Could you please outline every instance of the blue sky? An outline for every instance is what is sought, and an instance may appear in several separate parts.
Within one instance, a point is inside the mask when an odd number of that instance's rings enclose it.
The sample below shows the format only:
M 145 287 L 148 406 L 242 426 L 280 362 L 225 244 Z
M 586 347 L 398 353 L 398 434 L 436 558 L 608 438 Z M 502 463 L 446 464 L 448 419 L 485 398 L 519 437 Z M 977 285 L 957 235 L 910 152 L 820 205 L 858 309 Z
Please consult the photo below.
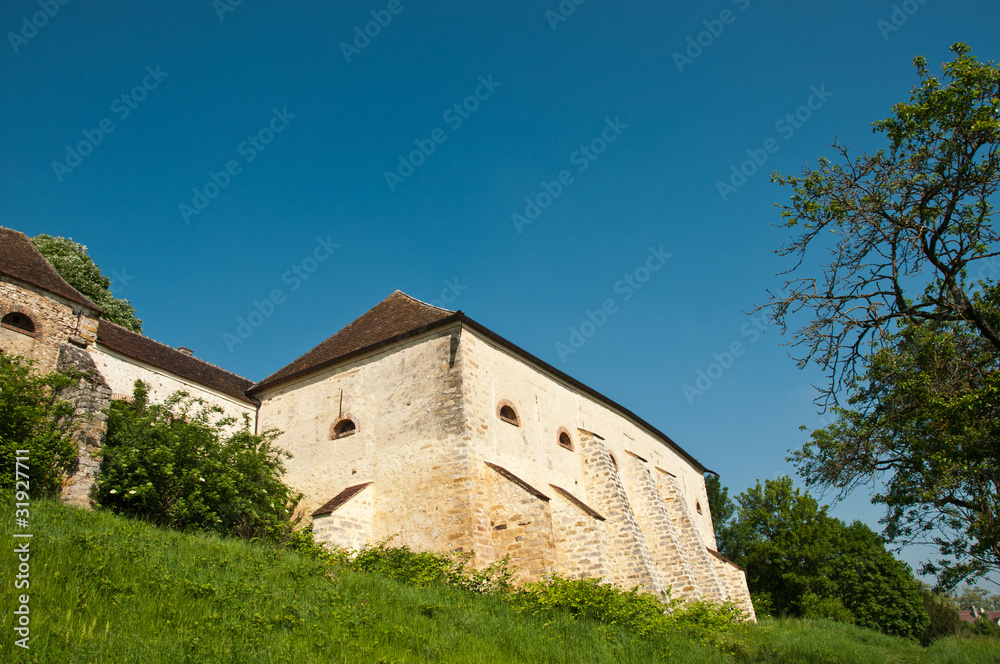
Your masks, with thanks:
M 26 232 L 70 236 L 83 243 L 144 321 L 145 334 L 257 381 L 281 367 L 396 290 L 464 312 L 508 339 L 625 405 L 669 434 L 738 492 L 760 479 L 793 472 L 784 457 L 807 438 L 797 427 L 822 424 L 811 399 L 820 373 L 796 368 L 776 329 L 761 334 L 746 314 L 789 264 L 771 253 L 784 239 L 775 207 L 790 195 L 768 179 L 771 172 L 792 173 L 828 154 L 833 139 L 867 151 L 884 145 L 870 130 L 917 81 L 911 58 L 922 53 L 937 70 L 952 43 L 965 40 L 981 60 L 1000 60 L 997 4 L 961 1 L 767 3 L 751 0 L 687 3 L 566 1 L 485 3 L 355 0 L 336 3 L 187 0 L 103 6 L 78 0 L 13 0 L 2 7 L 0 224 Z M 877 525 L 878 511 L 860 494 L 835 509 L 836 515 Z M 260 310 L 250 335 L 236 342 L 240 321 Z M 698 390 L 699 370 L 713 375 L 706 390 Z M 916 564 L 923 552 L 908 550 L 903 557 Z M 744 180 L 732 173 L 749 159 Z

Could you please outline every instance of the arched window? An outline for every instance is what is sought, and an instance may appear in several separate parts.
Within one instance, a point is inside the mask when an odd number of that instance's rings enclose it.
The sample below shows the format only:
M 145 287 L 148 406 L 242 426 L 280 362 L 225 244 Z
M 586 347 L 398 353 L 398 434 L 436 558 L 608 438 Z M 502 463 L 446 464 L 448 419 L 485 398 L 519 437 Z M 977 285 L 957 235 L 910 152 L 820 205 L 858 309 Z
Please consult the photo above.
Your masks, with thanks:
M 518 427 L 520 427 L 520 422 L 519 417 L 512 403 L 506 400 L 502 400 L 498 405 L 497 414 L 499 418 L 503 421 Z
M 17 312 L 12 312 L 5 315 L 0 320 L 0 325 L 6 328 L 16 330 L 27 334 L 34 335 L 35 331 L 35 326 L 32 320 L 25 314 Z
M 567 429 L 561 427 L 557 435 L 557 439 L 558 445 L 568 450 L 573 451 L 574 447 L 572 439 Z
M 702 514 L 703 512 L 700 502 L 696 501 L 696 510 L 698 514 Z
M 346 415 L 341 417 L 330 427 L 330 440 L 346 437 L 357 433 L 357 424 L 351 415 Z
M 615 471 L 619 471 L 619 466 L 616 458 L 614 454 L 610 452 L 609 453 L 610 459 L 615 470 Z

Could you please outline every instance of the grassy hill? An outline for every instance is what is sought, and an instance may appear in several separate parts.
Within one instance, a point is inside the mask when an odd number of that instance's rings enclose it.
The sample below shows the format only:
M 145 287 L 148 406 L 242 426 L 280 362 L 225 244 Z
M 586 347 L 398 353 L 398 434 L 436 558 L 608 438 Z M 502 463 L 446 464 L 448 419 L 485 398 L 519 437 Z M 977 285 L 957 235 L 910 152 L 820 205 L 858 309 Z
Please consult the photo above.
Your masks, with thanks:
M 105 513 L 90 513 L 43 501 L 32 505 L 30 577 L 30 650 L 15 646 L 10 621 L 19 594 L 12 582 L 19 562 L 13 552 L 13 507 L 3 506 L 0 527 L 4 543 L 0 556 L 5 622 L 0 661 L 47 663 L 207 663 L 421 662 L 672 663 L 887 663 L 970 664 L 1000 662 L 1000 641 L 943 639 L 927 650 L 907 641 L 833 623 L 771 619 L 709 638 L 681 632 L 645 641 L 621 630 L 553 613 L 538 619 L 520 614 L 499 599 L 447 587 L 420 588 L 402 585 L 382 576 L 334 569 L 292 552 L 242 542 L 165 531 Z

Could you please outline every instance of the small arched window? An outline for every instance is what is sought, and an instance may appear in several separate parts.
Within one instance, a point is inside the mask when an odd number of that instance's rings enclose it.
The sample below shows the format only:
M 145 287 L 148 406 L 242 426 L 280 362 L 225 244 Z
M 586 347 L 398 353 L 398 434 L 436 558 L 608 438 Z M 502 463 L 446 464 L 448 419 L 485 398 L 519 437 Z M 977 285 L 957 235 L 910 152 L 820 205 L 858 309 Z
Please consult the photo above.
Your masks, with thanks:
M 569 433 L 565 428 L 561 428 L 558 433 L 557 437 L 558 445 L 568 450 L 573 451 L 574 449 L 573 442 L 571 437 Z
M 619 471 L 619 466 L 616 458 L 614 454 L 610 452 L 609 453 L 610 459 L 615 470 L 615 471 Z
M 35 332 L 35 326 L 31 318 L 22 313 L 16 312 L 12 312 L 5 315 L 0 320 L 0 325 L 6 328 L 16 330 L 33 336 Z
M 514 407 L 509 401 L 503 400 L 498 406 L 497 414 L 499 419 L 515 426 L 520 427 L 520 422 L 519 417 Z
M 702 506 L 701 505 L 699 501 L 696 501 L 696 510 L 698 514 L 703 514 Z
M 357 423 L 349 416 L 340 417 L 331 427 L 330 434 L 330 440 L 346 437 L 355 434 L 357 431 Z

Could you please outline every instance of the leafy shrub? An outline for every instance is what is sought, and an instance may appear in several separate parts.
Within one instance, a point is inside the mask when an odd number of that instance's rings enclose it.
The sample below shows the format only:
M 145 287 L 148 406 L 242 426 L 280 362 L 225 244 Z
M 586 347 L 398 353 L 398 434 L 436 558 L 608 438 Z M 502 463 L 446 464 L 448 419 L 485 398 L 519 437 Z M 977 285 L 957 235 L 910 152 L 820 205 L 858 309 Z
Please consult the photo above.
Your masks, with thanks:
M 147 385 L 137 381 L 132 402 L 114 401 L 111 406 L 101 468 L 95 492 L 99 504 L 115 512 L 176 529 L 206 531 L 226 535 L 304 546 L 309 535 L 295 532 L 294 509 L 300 497 L 282 482 L 283 459 L 291 456 L 272 444 L 279 432 L 273 429 L 258 435 L 249 431 L 249 422 L 234 430 L 234 418 L 221 417 L 223 411 L 178 391 L 160 405 L 149 402 Z
M 354 552 L 344 549 L 333 549 L 330 555 L 331 559 L 355 571 L 376 572 L 410 585 L 423 586 L 438 584 L 450 585 L 479 593 L 492 593 L 505 595 L 511 591 L 513 574 L 507 557 L 480 570 L 470 568 L 471 555 L 446 555 L 429 552 L 415 552 L 406 545 L 396 547 L 388 546 L 392 538 L 387 538 Z
M 75 426 L 72 419 L 73 409 L 69 403 L 58 398 L 59 391 L 73 384 L 74 377 L 59 373 L 39 374 L 34 371 L 34 361 L 0 353 L 0 463 L 5 471 L 0 474 L 0 495 L 11 496 L 15 488 L 15 458 L 19 449 L 29 449 L 27 465 L 30 479 L 30 493 L 33 498 L 48 495 L 58 495 L 61 489 L 63 474 L 71 468 L 78 455 L 77 446 L 71 437 Z
M 643 636 L 666 627 L 665 611 L 671 602 L 665 604 L 658 596 L 643 592 L 638 588 L 626 590 L 611 584 L 601 583 L 600 579 L 568 579 L 555 575 L 548 575 L 542 581 L 526 584 L 514 593 L 512 600 L 519 610 L 534 615 L 545 611 L 562 610 L 575 617 L 627 628 Z

